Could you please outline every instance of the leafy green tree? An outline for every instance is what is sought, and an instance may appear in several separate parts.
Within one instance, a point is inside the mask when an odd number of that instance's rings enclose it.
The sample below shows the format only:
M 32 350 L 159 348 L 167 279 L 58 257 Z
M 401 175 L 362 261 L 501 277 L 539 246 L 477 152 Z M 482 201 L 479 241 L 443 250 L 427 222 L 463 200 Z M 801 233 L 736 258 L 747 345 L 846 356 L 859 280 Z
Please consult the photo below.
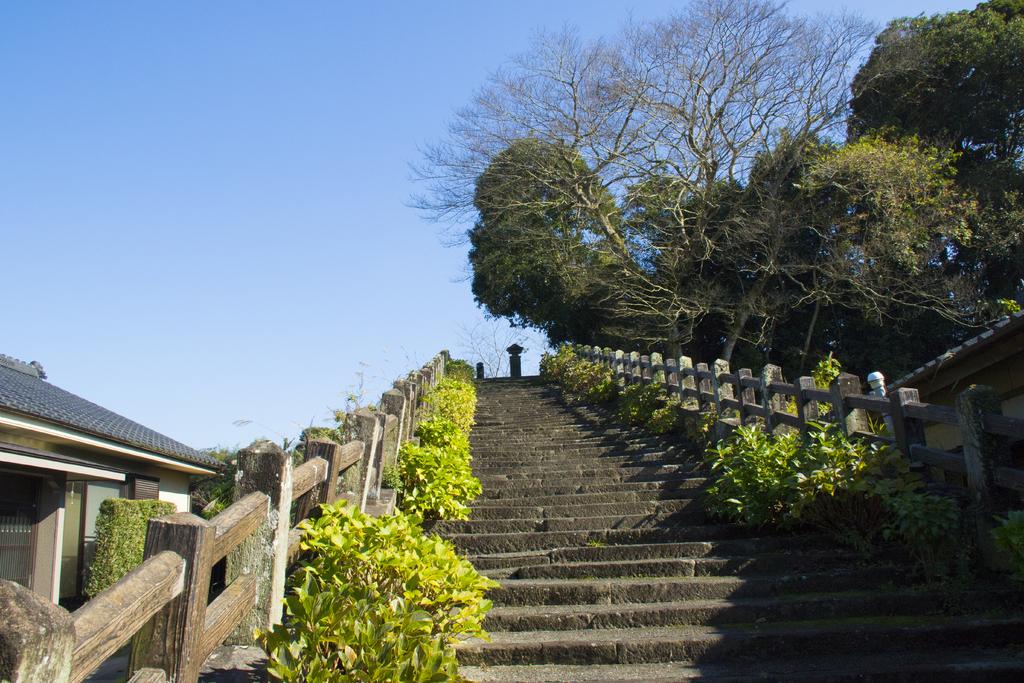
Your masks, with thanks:
M 875 48 L 852 82 L 850 135 L 854 138 L 876 131 L 902 136 L 913 135 L 956 152 L 957 183 L 965 190 L 977 196 L 981 211 L 977 216 L 975 233 L 985 238 L 968 241 L 953 239 L 955 266 L 962 272 L 980 275 L 985 300 L 1012 296 L 1024 272 L 1024 205 L 1021 198 L 1024 191 L 1024 3 L 1019 0 L 1000 0 L 979 4 L 974 10 L 895 20 L 877 37 Z

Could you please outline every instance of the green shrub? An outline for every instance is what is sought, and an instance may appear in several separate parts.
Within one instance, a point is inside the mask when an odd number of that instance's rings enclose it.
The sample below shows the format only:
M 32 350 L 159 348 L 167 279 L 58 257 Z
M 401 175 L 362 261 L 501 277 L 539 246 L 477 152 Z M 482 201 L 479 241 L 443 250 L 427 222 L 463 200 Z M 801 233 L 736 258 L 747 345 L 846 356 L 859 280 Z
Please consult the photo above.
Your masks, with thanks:
M 553 354 L 543 353 L 540 362 L 540 378 L 544 381 L 549 383 L 562 384 L 566 369 L 569 364 L 576 361 L 577 357 L 571 346 L 567 345 L 563 345 Z
M 545 354 L 541 358 L 540 377 L 545 381 L 559 384 L 571 396 L 593 403 L 606 403 L 614 400 L 618 395 L 618 388 L 612 370 L 598 363 L 585 360 L 577 356 L 570 345 L 559 348 L 555 355 Z
M 892 520 L 885 530 L 886 537 L 898 540 L 905 546 L 915 560 L 917 568 L 929 579 L 943 578 L 952 575 L 957 561 L 964 555 L 960 551 L 965 537 L 961 532 L 961 516 L 959 506 L 955 500 L 945 497 L 913 492 L 906 492 L 889 498 L 889 506 L 892 512 Z
M 473 417 L 475 412 L 476 402 L 476 392 L 473 383 L 452 377 L 447 377 L 443 379 L 424 396 L 424 402 L 427 407 L 427 414 L 432 417 L 441 417 L 452 421 L 463 431 L 468 434 L 474 423 Z
M 665 400 L 662 406 L 654 410 L 647 422 L 647 426 L 653 433 L 660 434 L 665 434 L 680 431 L 683 421 L 682 402 L 676 397 L 671 397 Z
M 476 403 L 476 392 L 474 384 L 449 375 L 424 396 L 428 417 L 419 423 L 415 433 L 421 443 L 406 443 L 400 447 L 397 472 L 400 483 L 402 509 L 428 519 L 465 519 L 469 512 L 468 504 L 479 495 L 482 489 L 479 480 L 472 474 L 469 439 Z
M 668 396 L 660 385 L 654 384 L 630 384 L 622 391 L 618 409 L 618 417 L 628 424 L 636 426 L 649 423 L 658 409 L 663 405 Z
M 452 520 L 467 519 L 469 512 L 468 505 L 483 491 L 480 482 L 472 473 L 468 454 L 458 450 L 434 446 L 417 445 L 409 441 L 401 447 L 398 461 L 401 475 L 403 496 L 401 506 L 404 511 L 419 515 L 426 519 L 445 519 Z
M 382 484 L 383 488 L 393 489 L 400 492 L 404 485 L 401 475 L 401 470 L 397 464 L 387 465 L 383 468 L 381 476 Z
M 470 449 L 467 432 L 460 428 L 458 424 L 447 418 L 436 415 L 421 422 L 417 427 L 415 434 L 420 440 L 421 445 L 451 449 L 459 451 L 468 457 Z
M 862 552 L 870 551 L 890 520 L 889 498 L 913 491 L 918 485 L 899 452 L 887 446 L 847 438 L 834 424 L 813 424 L 805 442 L 795 433 L 780 435 L 767 434 L 760 426 L 739 427 L 731 436 L 709 451 L 709 464 L 718 477 L 708 490 L 708 507 L 712 513 L 752 525 L 775 524 L 785 526 L 800 523 L 816 527 L 830 534 L 837 540 Z
M 785 522 L 790 507 L 796 496 L 795 478 L 799 462 L 799 437 L 793 433 L 775 437 L 756 426 L 743 426 L 736 429 L 730 436 L 708 451 L 707 460 L 711 470 L 717 477 L 706 492 L 707 508 L 712 514 L 755 526 Z
M 132 569 L 142 563 L 148 520 L 176 512 L 176 507 L 173 503 L 157 500 L 137 500 L 113 498 L 101 502 L 96 524 L 96 548 L 95 557 L 89 568 L 89 575 L 85 590 L 88 596 L 93 597 L 114 584 Z
M 458 556 L 451 544 L 434 535 L 424 535 L 416 517 L 403 514 L 372 518 L 343 503 L 325 507 L 319 519 L 303 521 L 301 548 L 309 558 L 293 577 L 286 601 L 286 620 L 259 636 L 268 656 L 268 672 L 276 679 L 295 683 L 373 682 L 412 681 L 421 682 L 464 681 L 458 672 L 453 644 L 465 637 L 487 637 L 481 624 L 491 605 L 483 593 L 497 584 L 480 576 L 468 561 Z
M 1014 569 L 1014 577 L 1024 582 L 1024 510 L 1010 511 L 1007 518 L 1000 520 L 1001 524 L 995 528 L 992 532 L 996 545 L 1009 555 Z
M 470 363 L 464 360 L 455 359 L 449 360 L 445 366 L 445 376 L 463 382 L 472 382 L 475 377 L 475 373 L 474 369 Z

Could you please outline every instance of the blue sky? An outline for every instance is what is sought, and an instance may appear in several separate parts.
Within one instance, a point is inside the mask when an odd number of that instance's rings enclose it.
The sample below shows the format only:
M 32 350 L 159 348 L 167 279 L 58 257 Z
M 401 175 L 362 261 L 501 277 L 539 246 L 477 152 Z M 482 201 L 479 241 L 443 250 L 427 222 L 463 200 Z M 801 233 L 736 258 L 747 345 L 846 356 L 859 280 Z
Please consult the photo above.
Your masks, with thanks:
M 294 436 L 309 422 L 319 423 L 355 389 L 362 372 L 368 400 L 442 347 L 460 351 L 460 330 L 481 320 L 465 278 L 465 250 L 443 247 L 438 228 L 407 205 L 415 187 L 409 169 L 422 145 L 440 136 L 451 114 L 497 68 L 526 47 L 533 31 L 572 23 L 589 37 L 613 32 L 627 17 L 661 17 L 682 3 L 599 0 L 440 3 L 244 2 L 41 2 L 0 4 L 0 241 L 4 306 L 0 321 L 0 353 L 42 362 L 54 383 L 196 447 L 243 444 L 258 436 Z M 881 23 L 895 16 L 969 8 L 973 2 L 850 2 L 849 8 Z M 816 12 L 822 3 L 792 2 L 793 12 Z M 540 347 L 528 340 L 527 368 L 535 366 Z

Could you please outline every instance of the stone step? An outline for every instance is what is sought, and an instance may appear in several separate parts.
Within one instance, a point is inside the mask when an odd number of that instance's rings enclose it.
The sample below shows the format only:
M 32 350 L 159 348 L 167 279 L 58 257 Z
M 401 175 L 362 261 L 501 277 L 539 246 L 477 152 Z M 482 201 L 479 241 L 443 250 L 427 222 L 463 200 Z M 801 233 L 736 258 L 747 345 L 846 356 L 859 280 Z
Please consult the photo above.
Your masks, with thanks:
M 686 490 L 701 489 L 708 481 L 700 476 L 669 481 L 620 482 L 608 483 L 570 483 L 540 486 L 531 484 L 517 485 L 509 484 L 501 488 L 484 489 L 481 499 L 498 500 L 512 500 L 526 497 L 549 496 L 569 494 L 636 492 Z
M 946 596 L 941 590 L 897 590 L 815 594 L 751 599 L 674 601 L 657 603 L 521 606 L 492 607 L 485 620 L 485 628 L 490 631 L 542 631 L 655 627 L 681 625 L 700 625 L 757 624 L 771 622 L 805 620 L 827 620 L 848 617 L 916 615 L 934 614 L 942 604 Z M 974 609 L 994 610 L 1001 606 L 1020 602 L 1020 593 L 1001 591 L 973 591 L 963 594 Z
M 483 554 L 547 549 L 592 544 L 646 544 L 651 543 L 714 540 L 729 538 L 741 538 L 749 535 L 750 531 L 739 525 L 723 524 L 719 525 L 703 525 L 613 529 L 604 528 L 557 531 L 543 531 L 520 533 L 464 533 L 443 535 L 463 554 Z
M 623 472 L 614 470 L 605 472 L 583 473 L 566 472 L 560 476 L 558 473 L 545 473 L 534 476 L 527 474 L 520 476 L 490 475 L 476 474 L 485 489 L 501 486 L 510 488 L 595 485 L 655 482 L 669 484 L 687 481 L 695 476 L 689 468 L 655 468 L 649 471 Z
M 517 506 L 485 506 L 472 508 L 470 519 L 475 521 L 494 520 L 541 519 L 575 517 L 593 517 L 607 515 L 663 514 L 667 512 L 681 511 L 693 507 L 701 507 L 701 503 L 691 498 L 670 500 L 657 500 L 622 502 L 606 502 L 589 504 L 534 506 L 527 505 Z
M 499 465 L 495 466 L 486 461 L 473 461 L 473 470 L 476 475 L 510 479 L 562 472 L 571 472 L 581 475 L 609 473 L 635 473 L 643 471 L 677 471 L 683 469 L 692 470 L 694 466 L 688 463 L 679 463 L 662 460 L 609 459 L 575 460 L 571 459 L 518 466 Z
M 570 631 L 492 632 L 492 643 L 469 641 L 457 646 L 459 661 L 467 665 L 549 664 L 568 663 L 612 664 L 654 663 L 687 661 L 700 664 L 764 658 L 820 656 L 838 653 L 849 654 L 860 652 L 896 652 L 923 648 L 934 649 L 962 647 L 966 641 L 977 647 L 1005 647 L 1024 640 L 1024 616 L 1006 617 L 952 617 L 918 617 L 912 624 L 902 617 L 875 617 L 867 619 L 838 619 L 831 622 L 803 622 L 753 625 L 747 628 L 684 626 L 629 629 L 597 629 Z
M 641 514 L 511 519 L 474 519 L 455 521 L 443 521 L 424 524 L 425 530 L 448 536 L 464 534 L 517 534 L 521 533 L 574 531 L 582 529 L 636 529 L 700 523 L 704 518 L 703 509 L 698 506 L 689 506 L 680 510 L 667 510 L 651 514 Z
M 492 569 L 572 562 L 588 562 L 601 561 L 720 556 L 747 554 L 784 553 L 796 554 L 817 552 L 825 549 L 838 555 L 845 555 L 834 550 L 826 535 L 804 535 L 798 536 L 759 537 L 710 542 L 706 541 L 625 545 L 593 545 L 514 553 L 499 553 L 483 555 L 472 555 L 467 558 L 479 569 Z
M 857 558 L 851 553 L 825 551 L 818 553 L 803 553 L 799 554 L 777 553 L 773 554 L 687 558 L 683 557 L 670 557 L 581 562 L 558 562 L 519 567 L 484 570 L 485 575 L 494 578 L 541 579 L 582 578 L 710 576 L 741 576 L 801 572 L 813 572 L 856 564 Z
M 471 519 L 477 510 L 488 508 L 504 509 L 521 507 L 526 504 L 541 506 L 567 506 L 575 504 L 583 505 L 605 503 L 640 502 L 652 502 L 664 500 L 692 499 L 700 494 L 700 489 L 696 487 L 666 489 L 656 488 L 610 492 L 584 493 L 569 492 L 560 494 L 497 498 L 479 498 L 471 505 Z
M 460 666 L 460 674 L 477 683 L 560 683 L 641 681 L 647 683 L 681 683 L 700 680 L 716 683 L 787 683 L 791 681 L 807 683 L 953 683 L 1018 683 L 1024 679 L 1024 652 L 1020 648 L 988 649 L 959 647 L 936 652 L 929 650 L 879 654 L 829 655 L 822 657 L 800 657 L 793 660 L 763 659 L 754 662 L 739 661 L 722 664 L 703 664 L 699 666 L 678 662 L 668 663 L 612 665 L 581 664 L 479 667 Z
M 847 568 L 823 572 L 757 577 L 714 576 L 692 577 L 581 579 L 505 579 L 487 595 L 497 605 L 616 604 L 669 602 L 687 600 L 758 598 L 800 593 L 831 593 L 840 591 L 873 589 L 882 582 L 903 580 L 906 572 L 887 565 L 862 568 Z

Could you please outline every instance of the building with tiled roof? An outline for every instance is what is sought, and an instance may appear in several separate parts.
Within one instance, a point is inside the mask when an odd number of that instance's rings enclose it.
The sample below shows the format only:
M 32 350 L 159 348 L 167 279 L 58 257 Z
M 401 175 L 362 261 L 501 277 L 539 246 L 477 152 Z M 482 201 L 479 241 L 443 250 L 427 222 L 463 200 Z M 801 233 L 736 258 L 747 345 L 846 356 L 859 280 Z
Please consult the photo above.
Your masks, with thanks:
M 38 362 L 26 363 L 0 353 L 0 489 L 0 578 L 15 580 L 54 600 L 79 597 L 94 549 L 96 516 L 101 502 L 109 497 L 156 498 L 173 502 L 181 512 L 190 510 L 189 488 L 191 476 L 215 473 L 220 466 L 215 459 L 186 445 L 50 383 Z
M 1002 402 L 1002 410 L 1005 415 L 1024 418 L 1024 313 L 1019 312 L 1003 318 L 988 329 L 956 347 L 952 348 L 893 383 L 890 388 L 916 388 L 922 402 L 953 406 L 958 394 L 972 385 L 979 384 L 991 386 L 998 392 Z M 928 445 L 945 450 L 954 450 L 962 446 L 959 431 L 954 425 L 934 424 L 925 428 Z

